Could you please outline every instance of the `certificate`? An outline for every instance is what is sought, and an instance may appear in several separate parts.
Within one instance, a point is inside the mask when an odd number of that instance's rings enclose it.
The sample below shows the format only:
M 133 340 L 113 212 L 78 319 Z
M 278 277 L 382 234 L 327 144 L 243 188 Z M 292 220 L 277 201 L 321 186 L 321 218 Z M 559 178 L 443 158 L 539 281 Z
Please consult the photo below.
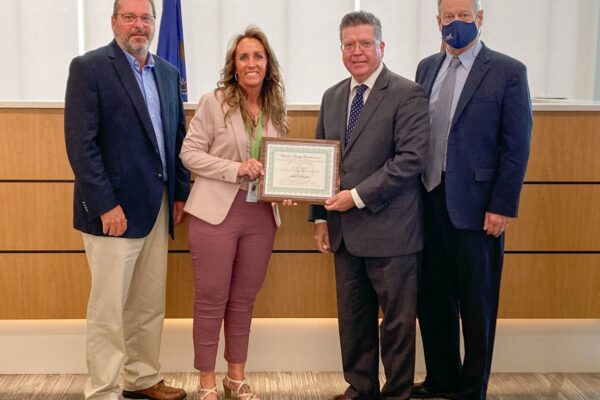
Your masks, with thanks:
M 289 139 L 264 137 L 262 142 L 261 159 L 265 173 L 259 180 L 259 201 L 280 201 L 284 199 L 290 199 L 301 202 L 322 203 L 327 199 L 334 196 L 339 190 L 339 168 L 340 150 L 339 141 L 299 139 Z

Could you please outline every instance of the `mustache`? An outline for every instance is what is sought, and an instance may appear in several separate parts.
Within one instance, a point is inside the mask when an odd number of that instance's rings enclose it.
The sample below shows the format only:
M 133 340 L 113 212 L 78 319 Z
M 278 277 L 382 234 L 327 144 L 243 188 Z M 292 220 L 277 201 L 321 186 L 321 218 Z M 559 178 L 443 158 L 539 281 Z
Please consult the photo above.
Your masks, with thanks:
M 135 35 L 142 35 L 147 37 L 148 39 L 149 35 L 149 32 L 146 30 L 142 28 L 133 28 L 129 33 L 128 38 L 129 38 Z

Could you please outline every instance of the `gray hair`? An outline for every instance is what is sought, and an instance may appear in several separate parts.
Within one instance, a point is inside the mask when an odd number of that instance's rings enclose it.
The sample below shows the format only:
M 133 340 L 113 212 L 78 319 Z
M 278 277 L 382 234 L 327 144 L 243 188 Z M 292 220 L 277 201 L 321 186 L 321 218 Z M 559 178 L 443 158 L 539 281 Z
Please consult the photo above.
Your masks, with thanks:
M 382 39 L 382 28 L 381 21 L 373 14 L 362 10 L 348 13 L 342 18 L 339 28 L 340 40 L 342 39 L 342 32 L 345 28 L 354 26 L 363 25 L 371 25 L 374 31 L 376 40 L 381 41 Z
M 113 15 L 117 15 L 119 10 L 121 0 L 116 0 L 114 1 L 113 10 Z M 146 0 L 150 3 L 152 10 L 152 15 L 155 16 L 156 16 L 156 12 L 154 2 L 153 0 Z
M 475 6 L 475 10 L 476 12 L 480 11 L 482 7 L 481 6 L 481 0 L 474 0 Z M 438 0 L 438 15 L 439 13 L 440 7 L 443 0 Z

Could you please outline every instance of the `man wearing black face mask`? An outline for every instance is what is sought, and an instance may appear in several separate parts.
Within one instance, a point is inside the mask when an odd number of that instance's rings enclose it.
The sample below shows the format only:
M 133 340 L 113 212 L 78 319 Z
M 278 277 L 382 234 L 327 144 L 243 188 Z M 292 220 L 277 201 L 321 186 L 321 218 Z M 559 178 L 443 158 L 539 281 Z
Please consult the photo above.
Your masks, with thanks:
M 425 190 L 425 244 L 419 288 L 418 316 L 423 340 L 427 373 L 425 381 L 413 387 L 412 398 L 485 399 L 491 364 L 498 305 L 504 246 L 504 230 L 509 220 L 517 216 L 518 202 L 529 154 L 532 118 L 526 68 L 521 62 L 489 49 L 478 39 L 484 15 L 478 0 L 438 0 L 438 24 L 447 50 L 420 61 L 416 79 L 430 95 L 431 138 L 427 163 L 422 179 Z M 462 322 L 465 351 L 464 361 L 460 354 L 460 322 Z

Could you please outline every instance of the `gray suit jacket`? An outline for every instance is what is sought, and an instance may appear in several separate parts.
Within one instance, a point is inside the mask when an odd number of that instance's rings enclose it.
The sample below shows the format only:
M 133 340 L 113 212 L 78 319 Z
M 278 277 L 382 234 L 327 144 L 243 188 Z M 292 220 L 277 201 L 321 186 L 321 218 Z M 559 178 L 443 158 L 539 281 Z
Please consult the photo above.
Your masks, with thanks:
M 330 240 L 333 252 L 337 251 L 342 241 L 350 253 L 359 257 L 390 257 L 408 254 L 421 250 L 423 245 L 422 192 L 420 180 L 429 134 L 428 98 L 423 89 L 415 83 L 393 73 L 384 66 L 370 93 L 348 144 L 344 145 L 350 87 L 350 77 L 327 89 L 323 97 L 316 132 L 316 139 L 341 140 L 342 153 L 340 171 L 341 190 L 356 188 L 366 207 L 362 209 L 353 208 L 345 212 L 327 212 L 323 206 L 312 205 L 309 210 L 309 220 L 327 219 Z

